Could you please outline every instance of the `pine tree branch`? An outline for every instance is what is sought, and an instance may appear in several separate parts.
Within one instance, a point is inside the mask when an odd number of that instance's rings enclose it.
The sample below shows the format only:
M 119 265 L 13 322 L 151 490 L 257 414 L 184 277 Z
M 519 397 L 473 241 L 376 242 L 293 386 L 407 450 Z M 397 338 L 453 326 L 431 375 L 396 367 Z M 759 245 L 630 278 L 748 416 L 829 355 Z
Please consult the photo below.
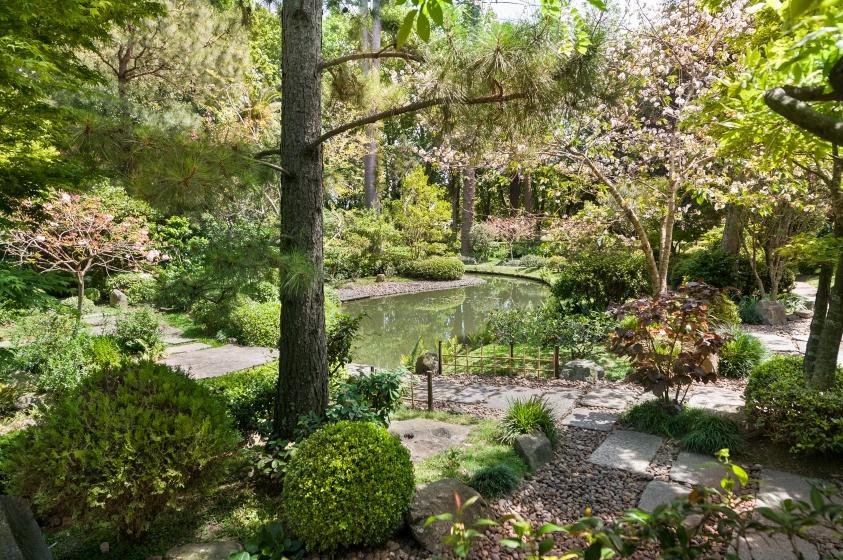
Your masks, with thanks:
M 527 98 L 527 94 L 522 92 L 507 94 L 499 94 L 469 98 L 464 100 L 445 98 L 437 98 L 420 101 L 403 106 L 373 114 L 330 130 L 321 135 L 317 140 L 310 144 L 311 149 L 315 148 L 333 137 L 353 129 L 377 122 L 386 119 L 436 106 L 447 105 L 472 105 L 492 103 L 498 103 Z
M 374 52 L 363 52 L 355 53 L 332 59 L 322 62 L 319 66 L 319 71 L 350 61 L 371 59 L 394 58 L 398 58 L 418 62 L 425 62 L 424 58 L 418 55 L 402 51 L 378 51 Z
M 772 110 L 799 127 L 825 140 L 838 144 L 843 144 L 843 122 L 817 111 L 806 102 L 802 101 L 788 93 L 787 89 L 780 87 L 767 91 L 764 97 L 765 104 Z

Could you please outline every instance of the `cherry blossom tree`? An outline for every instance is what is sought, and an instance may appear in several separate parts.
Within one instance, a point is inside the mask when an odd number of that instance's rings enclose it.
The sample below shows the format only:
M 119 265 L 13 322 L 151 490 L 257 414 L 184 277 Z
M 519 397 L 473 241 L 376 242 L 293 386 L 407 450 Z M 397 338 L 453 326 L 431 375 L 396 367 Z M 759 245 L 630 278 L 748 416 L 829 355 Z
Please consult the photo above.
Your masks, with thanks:
M 6 255 L 18 258 L 22 264 L 32 265 L 43 272 L 64 271 L 73 274 L 77 285 L 77 311 L 80 318 L 83 306 L 86 274 L 93 269 L 97 268 L 110 272 L 127 272 L 139 269 L 146 263 L 157 260 L 157 252 L 150 248 L 148 231 L 143 220 L 131 216 L 117 220 L 102 199 L 96 196 L 87 196 L 58 192 L 41 205 L 31 200 L 25 200 L 12 218 L 17 228 L 7 232 L 0 239 L 0 244 L 5 250 Z
M 513 258 L 513 250 L 514 244 L 527 239 L 531 236 L 533 229 L 533 222 L 531 218 L 522 214 L 509 217 L 496 217 L 491 219 L 486 222 L 496 233 L 497 238 L 506 243 L 509 249 L 510 260 Z

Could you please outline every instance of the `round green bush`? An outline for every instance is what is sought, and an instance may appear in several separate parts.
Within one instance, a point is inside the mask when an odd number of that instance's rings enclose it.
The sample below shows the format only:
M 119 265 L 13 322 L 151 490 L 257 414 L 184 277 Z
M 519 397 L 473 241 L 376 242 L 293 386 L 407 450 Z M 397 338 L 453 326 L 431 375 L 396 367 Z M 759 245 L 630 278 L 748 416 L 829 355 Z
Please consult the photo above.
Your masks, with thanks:
M 201 382 L 217 397 L 226 405 L 230 416 L 234 419 L 235 425 L 241 433 L 258 432 L 271 419 L 278 377 L 278 361 L 218 377 L 206 379 Z
M 457 280 L 463 276 L 465 269 L 463 264 L 458 258 L 450 257 L 430 257 L 425 259 L 407 262 L 400 266 L 400 270 L 401 274 L 408 277 L 429 280 Z
M 377 425 L 363 422 L 341 421 L 318 430 L 302 442 L 289 464 L 283 490 L 283 506 L 291 530 L 311 551 L 329 553 L 341 548 L 355 545 L 374 546 L 384 543 L 400 526 L 414 491 L 414 475 L 409 453 L 399 440 Z
M 643 255 L 638 252 L 605 251 L 582 253 L 569 260 L 559 272 L 556 282 L 552 285 L 552 292 L 563 307 L 579 313 L 594 310 L 602 311 L 614 303 L 622 303 L 629 299 L 639 297 L 650 292 L 650 285 Z
M 15 494 L 28 498 L 40 517 L 70 517 L 83 527 L 104 527 L 138 539 L 162 511 L 176 507 L 183 498 L 195 496 L 216 480 L 221 464 L 221 457 L 236 448 L 237 436 L 222 404 L 198 383 L 164 365 L 143 362 L 126 366 L 120 370 L 93 375 L 76 391 L 56 400 L 43 414 L 36 425 L 27 430 L 26 437 L 10 454 L 12 486 Z
M 485 262 L 490 258 L 497 235 L 496 229 L 490 224 L 481 222 L 473 225 L 470 231 L 469 237 L 472 251 L 475 257 L 481 262 Z
M 249 300 L 231 309 L 229 317 L 229 324 L 225 331 L 244 345 L 251 346 L 277 347 L 280 339 L 280 321 L 281 305 L 278 301 L 263 303 L 257 303 Z
M 102 299 L 102 295 L 101 291 L 97 288 L 87 288 L 84 292 L 85 297 L 93 302 L 97 302 Z
M 752 371 L 763 359 L 767 350 L 758 338 L 741 331 L 736 331 L 723 347 L 719 355 L 719 374 L 725 377 L 734 378 L 743 378 L 748 376 Z
M 484 497 L 490 499 L 496 499 L 509 494 L 517 488 L 519 483 L 519 477 L 507 464 L 500 464 L 483 468 L 477 471 L 469 480 L 468 485 L 478 491 Z
M 750 376 L 745 392 L 745 412 L 749 425 L 775 440 L 790 445 L 790 452 L 797 454 L 824 453 L 843 454 L 843 369 L 838 369 L 833 386 L 827 390 L 819 390 L 806 384 L 802 370 L 803 362 L 800 356 L 775 356 L 755 368 Z
M 150 302 L 154 299 L 157 291 L 157 284 L 155 278 L 149 274 L 143 273 L 120 273 L 108 278 L 105 283 L 107 289 L 110 293 L 113 289 L 118 289 L 126 295 L 128 300 L 131 305 L 137 305 Z

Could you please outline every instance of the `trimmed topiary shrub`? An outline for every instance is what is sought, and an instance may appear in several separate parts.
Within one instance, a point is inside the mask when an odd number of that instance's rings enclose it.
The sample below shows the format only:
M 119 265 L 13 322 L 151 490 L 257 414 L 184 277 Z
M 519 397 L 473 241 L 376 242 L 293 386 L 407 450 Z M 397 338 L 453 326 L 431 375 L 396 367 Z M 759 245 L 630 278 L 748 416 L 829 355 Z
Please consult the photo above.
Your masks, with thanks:
M 468 482 L 468 485 L 475 489 L 484 497 L 488 499 L 496 499 L 507 495 L 514 491 L 518 486 L 520 480 L 517 474 L 506 463 L 483 468 L 474 473 Z
M 650 284 L 648 279 L 643 254 L 632 252 L 607 251 L 605 252 L 583 253 L 572 259 L 560 270 L 556 281 L 552 287 L 552 292 L 562 306 L 576 312 L 584 312 L 592 310 L 604 311 L 610 304 L 622 303 L 629 299 L 647 294 L 650 290 Z
M 237 437 L 221 403 L 198 383 L 164 365 L 145 362 L 126 366 L 119 371 L 96 374 L 87 380 L 77 391 L 55 401 L 10 454 L 11 487 L 15 493 L 28 499 L 40 517 L 70 517 L 81 526 L 106 528 L 134 538 L 141 536 L 162 511 L 177 507 L 181 499 L 194 495 L 214 483 L 222 463 L 219 458 L 235 448 Z
M 750 376 L 745 392 L 746 403 L 745 408 L 747 420 L 750 425 L 774 440 L 790 445 L 790 452 L 797 454 L 824 453 L 843 454 L 843 370 L 838 369 L 835 382 L 831 389 L 823 391 L 807 386 L 802 372 L 802 358 L 797 356 L 775 356 L 755 368 Z
M 452 257 L 430 257 L 425 259 L 407 262 L 401 265 L 400 270 L 401 274 L 408 277 L 429 280 L 456 280 L 462 277 L 464 273 L 464 265 L 459 259 Z
M 546 436 L 554 447 L 558 445 L 560 437 L 551 408 L 543 398 L 536 396 L 525 399 L 516 399 L 510 405 L 505 416 L 501 421 L 500 428 L 500 441 L 505 444 L 511 445 L 519 435 L 539 431 Z
M 229 325 L 224 330 L 243 345 L 254 346 L 277 347 L 280 339 L 280 322 L 281 304 L 277 302 L 258 303 L 248 300 L 230 310 Z
M 547 262 L 546 258 L 538 255 L 532 254 L 526 254 L 520 258 L 521 266 L 528 268 L 541 268 L 546 266 Z
M 107 278 L 105 284 L 108 292 L 117 289 L 124 293 L 127 297 L 130 305 L 138 305 L 150 302 L 154 299 L 157 291 L 157 284 L 155 278 L 149 274 L 143 273 L 121 273 Z
M 748 376 L 752 371 L 763 359 L 766 354 L 766 349 L 758 338 L 736 329 L 732 334 L 731 339 L 726 342 L 719 354 L 719 374 L 725 377 L 736 378 L 743 378 Z
M 229 414 L 234 420 L 236 428 L 243 434 L 259 431 L 265 427 L 271 418 L 273 411 L 273 405 L 278 377 L 278 361 L 257 367 L 205 380 L 199 382 L 208 388 L 211 393 L 225 404 Z
M 293 533 L 302 540 L 310 551 L 328 553 L 349 546 L 375 546 L 384 543 L 400 526 L 415 489 L 412 463 L 407 449 L 383 428 L 371 423 L 343 421 L 319 429 L 302 442 L 288 465 L 283 491 L 283 503 L 287 521 Z

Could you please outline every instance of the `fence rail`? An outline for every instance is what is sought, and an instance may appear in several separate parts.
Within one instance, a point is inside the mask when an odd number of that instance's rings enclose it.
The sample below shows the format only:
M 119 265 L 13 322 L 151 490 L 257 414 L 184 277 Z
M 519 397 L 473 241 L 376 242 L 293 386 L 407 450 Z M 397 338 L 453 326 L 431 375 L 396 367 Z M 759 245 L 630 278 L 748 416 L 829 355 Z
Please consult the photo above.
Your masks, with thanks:
M 490 373 L 502 373 L 512 375 L 533 375 L 539 377 L 559 377 L 559 347 L 549 348 L 536 348 L 528 349 L 518 348 L 511 343 L 508 347 L 508 352 L 503 354 L 493 349 L 487 350 L 485 345 L 473 350 L 465 346 L 462 351 L 443 351 L 441 339 L 437 347 L 438 351 L 439 373 L 455 374 Z

